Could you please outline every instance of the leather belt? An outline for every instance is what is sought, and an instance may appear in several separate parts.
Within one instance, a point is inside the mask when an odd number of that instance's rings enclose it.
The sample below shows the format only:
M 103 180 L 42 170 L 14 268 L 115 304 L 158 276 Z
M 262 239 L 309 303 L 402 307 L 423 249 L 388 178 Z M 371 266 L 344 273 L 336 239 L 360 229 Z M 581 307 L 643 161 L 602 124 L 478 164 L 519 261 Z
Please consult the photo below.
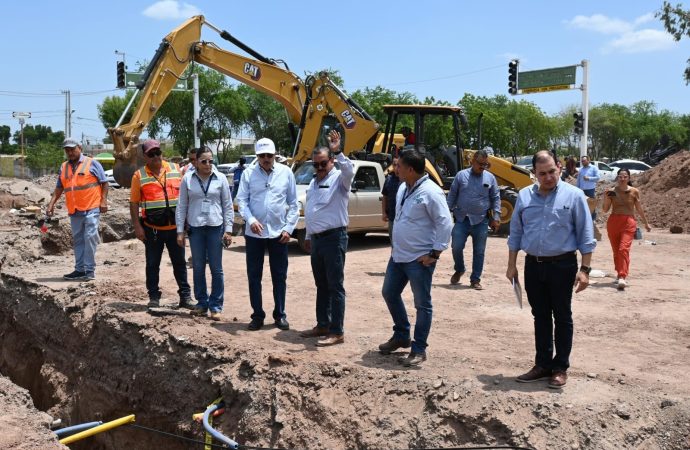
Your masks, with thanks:
M 346 227 L 339 227 L 335 228 L 329 229 L 319 233 L 313 233 L 311 234 L 311 238 L 316 238 L 316 239 L 328 236 L 329 235 L 342 231 L 346 231 Z
M 541 263 L 547 263 L 554 262 L 576 257 L 575 252 L 569 252 L 560 255 L 552 256 L 534 256 L 528 254 L 526 258 L 534 262 Z

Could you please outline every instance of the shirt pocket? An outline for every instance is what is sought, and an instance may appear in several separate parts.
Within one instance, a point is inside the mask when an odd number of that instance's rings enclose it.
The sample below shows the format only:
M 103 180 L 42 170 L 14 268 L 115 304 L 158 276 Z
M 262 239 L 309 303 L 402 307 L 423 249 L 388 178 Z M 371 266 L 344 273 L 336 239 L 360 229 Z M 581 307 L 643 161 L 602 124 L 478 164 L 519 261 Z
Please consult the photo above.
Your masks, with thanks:
M 564 229 L 570 228 L 572 221 L 572 217 L 571 210 L 563 208 L 553 209 L 553 220 L 552 222 L 553 226 Z

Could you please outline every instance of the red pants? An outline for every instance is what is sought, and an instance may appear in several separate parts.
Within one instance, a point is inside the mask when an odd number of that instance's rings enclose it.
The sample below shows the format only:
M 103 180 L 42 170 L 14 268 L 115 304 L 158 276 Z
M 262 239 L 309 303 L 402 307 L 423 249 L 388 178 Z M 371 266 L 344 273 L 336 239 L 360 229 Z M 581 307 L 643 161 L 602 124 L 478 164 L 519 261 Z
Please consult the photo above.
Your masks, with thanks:
M 637 225 L 634 215 L 611 214 L 607 222 L 607 230 L 609 239 L 612 247 L 615 269 L 619 278 L 627 278 L 629 270 L 630 260 L 630 250 L 635 233 Z

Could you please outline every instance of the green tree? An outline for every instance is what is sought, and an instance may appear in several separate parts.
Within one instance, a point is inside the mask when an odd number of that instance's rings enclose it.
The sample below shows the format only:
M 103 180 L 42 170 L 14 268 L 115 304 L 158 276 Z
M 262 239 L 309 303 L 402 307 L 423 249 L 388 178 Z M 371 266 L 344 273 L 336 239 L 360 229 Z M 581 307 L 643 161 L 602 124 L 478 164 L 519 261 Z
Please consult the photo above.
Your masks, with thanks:
M 124 97 L 116 96 L 109 96 L 105 98 L 102 104 L 97 105 L 98 115 L 105 128 L 111 128 L 115 126 L 126 106 L 134 94 L 135 91 L 129 90 L 131 91 L 126 91 Z M 131 121 L 132 114 L 136 107 L 136 103 L 130 109 L 124 119 L 124 123 Z
M 249 86 L 243 85 L 237 87 L 238 94 L 244 99 L 248 108 L 248 114 L 246 118 L 246 125 L 252 133 L 257 139 L 265 137 L 272 139 L 276 146 L 279 153 L 292 155 L 293 145 L 292 139 L 288 127 L 289 119 L 284 108 L 280 103 L 269 96 L 257 91 Z
M 591 108 L 589 112 L 589 133 L 593 148 L 593 153 L 597 158 L 608 157 L 613 161 L 631 155 L 631 150 L 635 146 L 634 123 L 631 110 L 626 106 L 618 104 L 609 104 L 605 103 Z
M 6 125 L 2 125 L 4 126 L 0 126 L 0 154 L 16 154 L 16 145 L 11 145 L 9 141 L 12 135 L 10 127 Z
M 43 142 L 60 146 L 65 137 L 63 131 L 52 132 L 52 127 L 38 124 L 36 125 L 26 125 L 23 129 L 24 145 L 27 147 L 38 144 L 39 142 Z M 21 139 L 21 130 L 17 130 L 13 136 L 15 142 L 20 143 Z
M 419 103 L 419 101 L 411 92 L 397 92 L 379 85 L 373 88 L 368 87 L 362 90 L 357 90 L 351 94 L 352 99 L 358 104 L 383 127 L 387 123 L 387 118 L 383 108 L 384 105 L 406 105 Z M 400 125 L 406 125 L 411 126 L 411 124 L 404 123 Z
M 690 10 L 684 10 L 682 4 L 677 4 L 673 7 L 668 1 L 664 1 L 662 8 L 656 13 L 656 17 L 660 18 L 664 25 L 666 31 L 672 35 L 675 41 L 680 41 L 681 38 L 686 37 L 690 37 Z M 688 59 L 686 68 L 684 72 L 684 78 L 686 82 L 686 85 L 690 83 L 690 59 Z
M 59 166 L 64 160 L 64 152 L 61 146 L 61 141 L 59 144 L 46 141 L 41 141 L 27 148 L 25 161 L 28 166 L 33 169 L 53 169 L 57 170 Z

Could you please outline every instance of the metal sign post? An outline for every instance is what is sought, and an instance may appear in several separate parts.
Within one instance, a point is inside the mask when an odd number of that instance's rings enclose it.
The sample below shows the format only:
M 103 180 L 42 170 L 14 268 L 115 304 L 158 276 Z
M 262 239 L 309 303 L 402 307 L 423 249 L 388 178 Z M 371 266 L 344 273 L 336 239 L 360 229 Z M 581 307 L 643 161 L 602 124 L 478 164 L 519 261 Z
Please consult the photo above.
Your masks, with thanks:
M 25 119 L 31 118 L 31 112 L 13 112 L 12 114 L 13 118 L 17 118 L 19 122 L 20 126 L 20 138 L 21 160 L 21 177 L 24 177 L 24 160 L 25 156 L 24 139 L 23 130 L 25 122 Z
M 588 101 L 588 60 L 582 60 L 581 65 L 583 69 L 583 80 L 581 88 L 582 92 L 582 102 L 583 124 L 583 132 L 580 138 L 580 157 L 586 156 L 588 153 L 588 124 L 589 120 L 588 118 L 589 114 Z

